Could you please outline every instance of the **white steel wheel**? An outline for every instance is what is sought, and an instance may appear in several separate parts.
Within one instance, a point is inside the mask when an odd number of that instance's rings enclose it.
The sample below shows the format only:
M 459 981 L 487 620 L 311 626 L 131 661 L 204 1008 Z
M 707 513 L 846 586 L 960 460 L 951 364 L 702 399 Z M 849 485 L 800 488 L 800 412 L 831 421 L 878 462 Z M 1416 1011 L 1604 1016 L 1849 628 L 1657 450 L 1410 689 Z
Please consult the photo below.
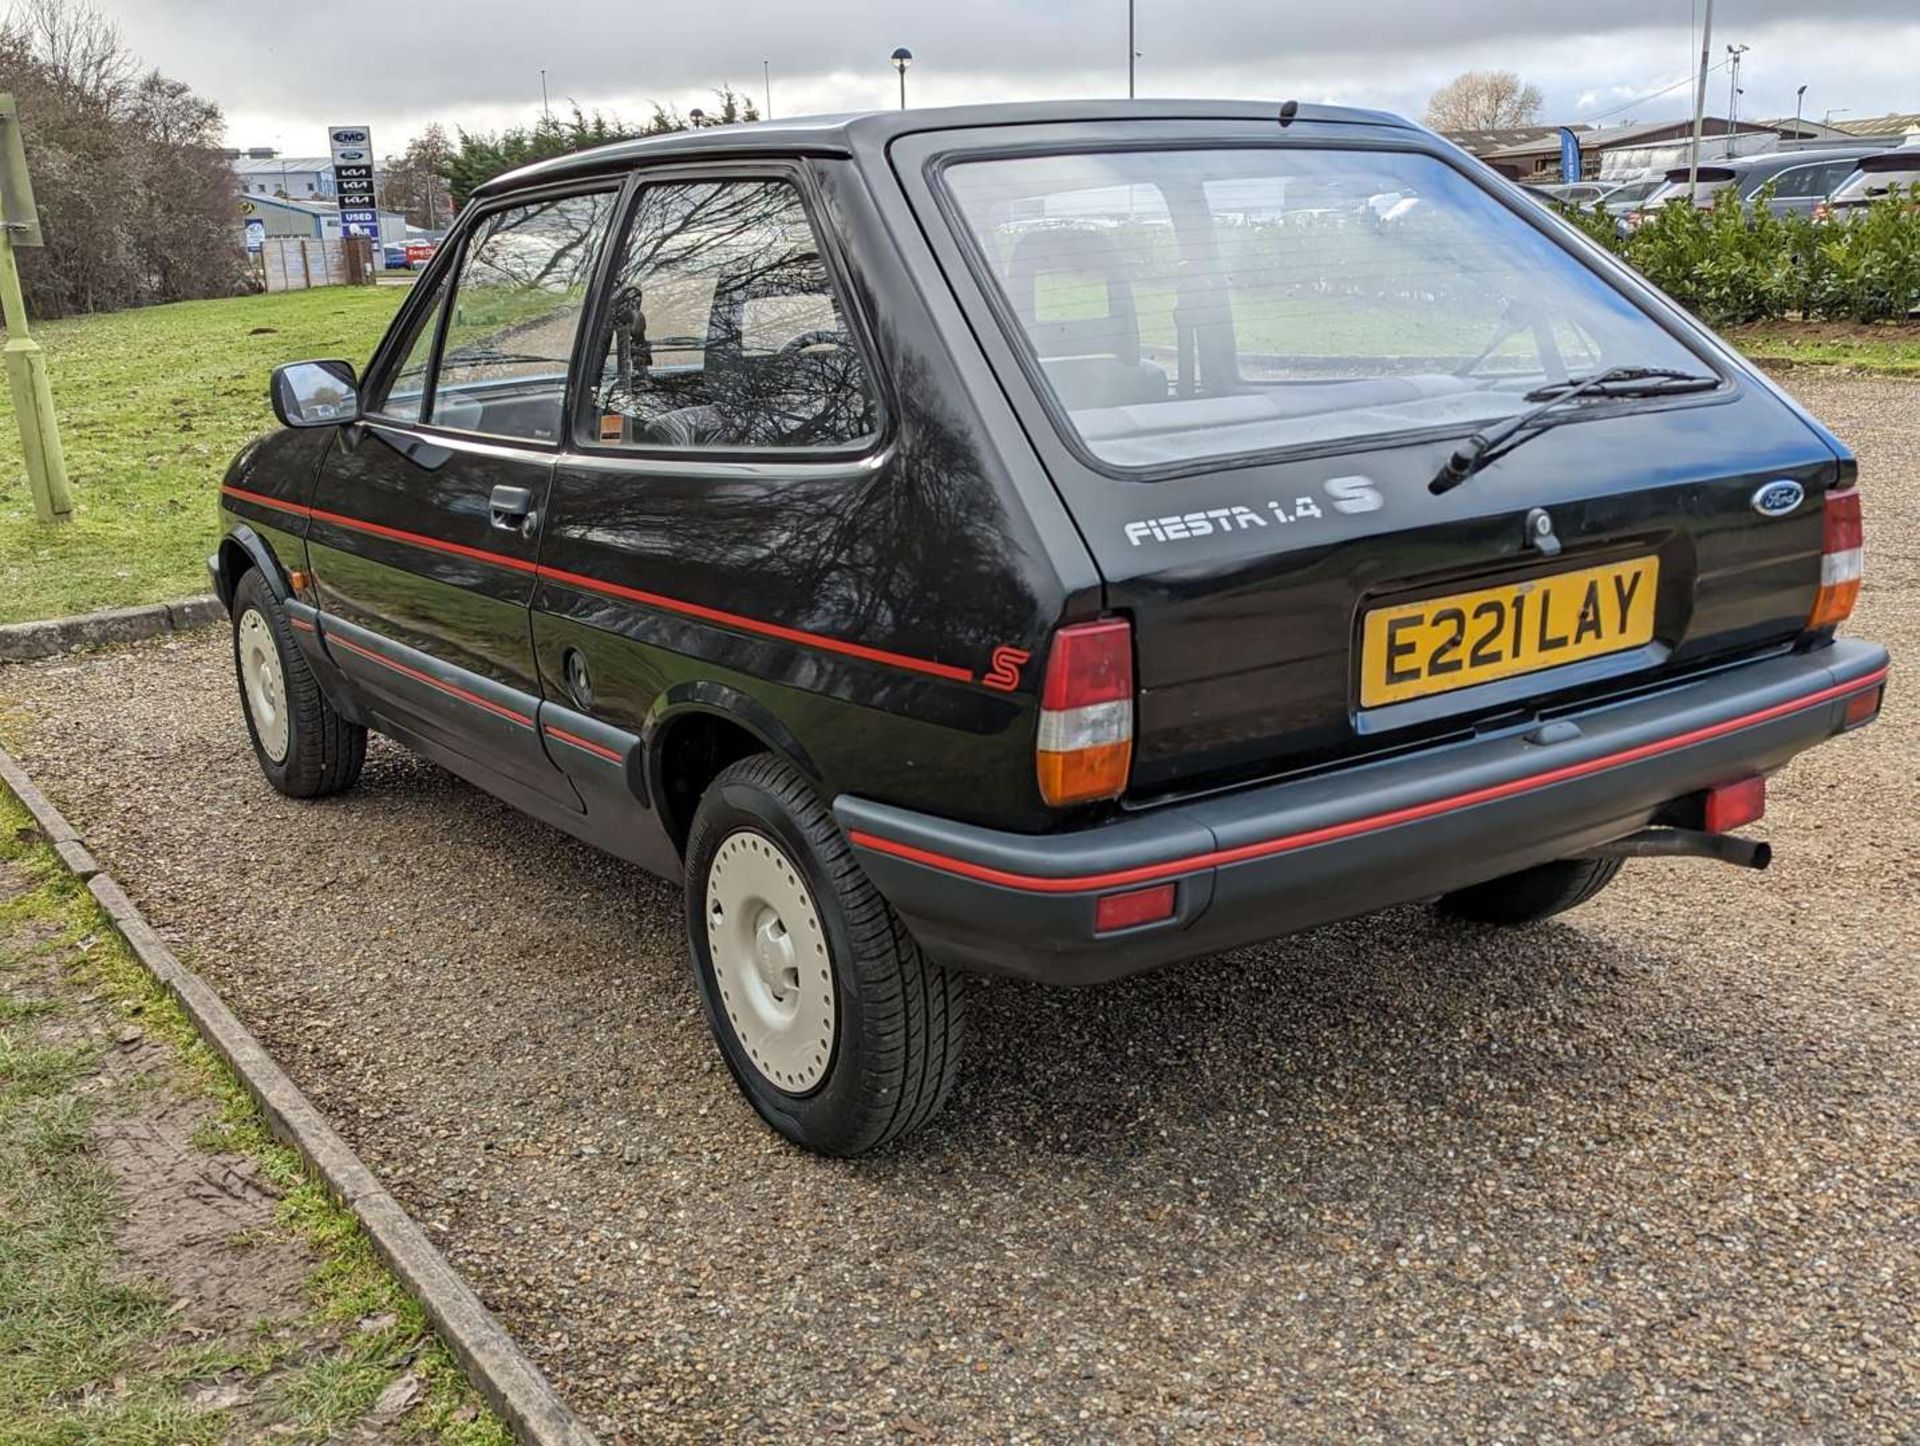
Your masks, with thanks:
M 708 871 L 705 912 L 710 957 L 722 1008 L 747 1058 L 768 1083 L 790 1094 L 803 1095 L 817 1088 L 826 1079 L 833 1056 L 836 1026 L 835 986 L 826 933 L 802 871 L 774 841 L 754 829 L 736 829 L 719 843 Z
M 262 751 L 275 763 L 286 762 L 290 739 L 290 727 L 282 665 L 271 624 L 257 609 L 248 608 L 241 616 L 237 630 L 239 667 L 247 704 Z

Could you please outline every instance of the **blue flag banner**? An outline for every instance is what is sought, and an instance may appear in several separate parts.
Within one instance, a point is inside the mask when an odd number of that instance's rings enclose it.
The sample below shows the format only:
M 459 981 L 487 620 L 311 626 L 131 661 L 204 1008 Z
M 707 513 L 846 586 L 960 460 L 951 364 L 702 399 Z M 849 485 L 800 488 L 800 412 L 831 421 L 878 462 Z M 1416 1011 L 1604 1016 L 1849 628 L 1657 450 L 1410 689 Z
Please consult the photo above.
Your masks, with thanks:
M 1576 182 L 1581 179 L 1581 160 L 1579 142 L 1576 133 L 1567 127 L 1561 127 L 1559 131 L 1561 150 L 1561 169 L 1563 182 Z

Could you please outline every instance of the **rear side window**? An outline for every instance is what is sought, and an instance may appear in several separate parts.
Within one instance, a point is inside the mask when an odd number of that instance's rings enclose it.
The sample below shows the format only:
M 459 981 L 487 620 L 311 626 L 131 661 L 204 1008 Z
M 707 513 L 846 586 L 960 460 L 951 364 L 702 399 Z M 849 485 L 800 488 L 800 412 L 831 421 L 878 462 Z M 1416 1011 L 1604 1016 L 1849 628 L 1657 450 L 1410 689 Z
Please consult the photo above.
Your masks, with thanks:
M 1775 197 L 1786 199 L 1817 199 L 1826 197 L 1855 170 L 1855 162 L 1849 160 L 1841 162 L 1832 161 L 1789 168 L 1779 173 L 1774 179 Z
M 872 379 L 842 310 L 799 190 L 782 179 L 743 179 L 654 184 L 641 192 L 607 306 L 607 321 L 592 360 L 598 440 L 605 445 L 682 449 L 832 449 L 858 445 L 878 430 Z

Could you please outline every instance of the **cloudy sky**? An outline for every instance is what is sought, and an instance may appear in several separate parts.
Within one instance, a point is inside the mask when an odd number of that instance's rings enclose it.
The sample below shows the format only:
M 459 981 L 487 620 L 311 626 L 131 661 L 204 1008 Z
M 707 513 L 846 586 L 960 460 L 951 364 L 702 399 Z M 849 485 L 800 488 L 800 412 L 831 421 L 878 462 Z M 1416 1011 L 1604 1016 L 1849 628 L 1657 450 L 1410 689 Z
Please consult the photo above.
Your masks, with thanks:
M 711 0 L 678 4 L 609 0 L 94 0 L 142 57 L 222 104 L 232 145 L 275 145 L 292 154 L 320 152 L 328 123 L 371 123 L 380 152 L 393 152 L 430 120 L 479 130 L 529 122 L 539 115 L 542 66 L 555 109 L 570 103 L 640 117 L 656 99 L 685 108 L 710 102 L 710 88 L 726 83 L 762 97 L 762 61 L 770 62 L 776 116 L 896 104 L 889 52 L 902 43 L 915 52 L 908 93 L 914 105 L 1125 93 L 1126 0 Z M 1141 95 L 1324 99 L 1419 114 L 1431 89 L 1467 67 L 1514 68 L 1545 92 L 1544 119 L 1615 123 L 1680 116 L 1689 108 L 1688 71 L 1696 54 L 1689 0 L 1341 0 L 1289 5 L 1275 0 L 1136 0 Z M 1920 6 L 1913 0 L 1717 0 L 1712 60 L 1724 68 L 1726 43 L 1744 43 L 1742 116 L 1792 114 L 1800 83 L 1809 118 L 1920 110 Z M 1709 109 L 1725 114 L 1728 71 L 1711 76 Z

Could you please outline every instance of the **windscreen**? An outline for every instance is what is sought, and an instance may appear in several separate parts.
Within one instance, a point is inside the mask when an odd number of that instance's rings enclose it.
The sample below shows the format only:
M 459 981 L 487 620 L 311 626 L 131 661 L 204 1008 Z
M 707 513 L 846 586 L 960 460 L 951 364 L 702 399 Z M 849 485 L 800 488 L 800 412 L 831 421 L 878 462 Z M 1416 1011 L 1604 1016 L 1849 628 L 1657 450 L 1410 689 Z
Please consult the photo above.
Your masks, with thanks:
M 1048 388 L 1089 452 L 1120 469 L 1174 466 L 1209 458 L 1480 423 L 1524 411 L 1535 389 L 1623 364 L 1707 371 L 1702 362 L 1610 284 L 1468 177 L 1434 157 L 1408 153 L 1285 147 L 1085 153 L 961 162 L 946 169 L 946 184 Z

